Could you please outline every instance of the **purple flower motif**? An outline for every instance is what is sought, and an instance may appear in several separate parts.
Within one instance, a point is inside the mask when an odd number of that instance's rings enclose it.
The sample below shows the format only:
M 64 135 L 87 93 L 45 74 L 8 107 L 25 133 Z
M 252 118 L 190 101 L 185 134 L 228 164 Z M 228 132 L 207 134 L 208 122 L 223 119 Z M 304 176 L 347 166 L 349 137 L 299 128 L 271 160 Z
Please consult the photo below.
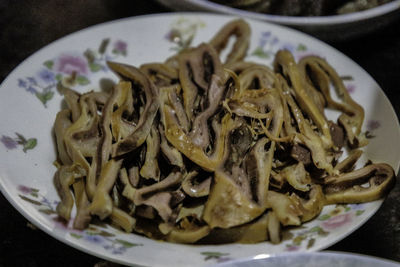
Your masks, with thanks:
M 84 239 L 90 242 L 98 244 L 102 243 L 104 240 L 101 236 L 97 235 L 85 235 L 85 238 Z
M 356 90 L 356 86 L 352 84 L 351 85 L 347 85 L 347 90 L 349 94 L 351 94 L 355 92 Z
M 19 191 L 25 194 L 29 194 L 32 193 L 32 188 L 22 185 L 19 185 L 18 188 Z
M 42 204 L 48 206 L 48 207 L 52 207 L 52 204 L 51 203 L 47 198 L 43 197 Z
M 27 80 L 33 85 L 37 85 L 37 82 L 35 78 L 33 77 L 27 77 Z
M 381 125 L 381 123 L 377 120 L 369 120 L 367 124 L 367 128 L 370 132 L 371 131 L 378 129 Z
M 32 94 L 37 94 L 37 92 L 38 92 L 34 86 L 30 86 L 26 88 L 26 91 Z
M 350 206 L 352 210 L 363 210 L 365 209 L 365 205 L 364 203 L 360 203 L 358 204 L 348 204 L 349 208 Z
M 127 43 L 121 40 L 119 40 L 114 43 L 114 46 L 113 50 L 118 53 L 125 54 L 126 54 L 127 50 Z
M 8 136 L 2 135 L 1 139 L 0 140 L 7 149 L 13 149 L 17 148 L 18 142 L 14 139 Z
M 259 43 L 259 47 L 261 47 L 261 48 L 265 46 L 266 45 L 268 41 L 271 36 L 271 32 L 267 31 L 268 32 L 262 32 L 261 37 Z
M 341 214 L 333 217 L 323 222 L 321 226 L 326 230 L 333 230 L 337 228 L 341 227 L 350 223 L 352 219 L 352 213 L 344 213 L 346 214 Z
M 265 31 L 267 32 L 262 32 L 261 34 L 262 38 L 268 39 L 271 35 L 271 32 L 269 31 Z
M 111 245 L 107 245 L 103 246 L 104 249 L 109 250 L 113 248 Z
M 165 40 L 166 39 L 171 42 L 176 42 L 177 44 L 181 38 L 181 34 L 178 30 L 174 29 L 170 30 L 165 36 Z
M 112 250 L 112 254 L 116 255 L 120 255 L 124 253 L 126 250 L 126 248 L 124 247 L 118 247 L 120 248 L 115 248 Z
M 55 70 L 59 72 L 71 75 L 74 72 L 79 75 L 85 75 L 88 73 L 88 69 L 87 62 L 83 57 L 75 55 L 63 55 L 59 57 L 55 63 Z
M 286 251 L 298 251 L 300 248 L 300 246 L 290 245 L 289 244 L 286 248 Z
M 274 37 L 271 42 L 271 46 L 273 46 L 277 44 L 278 42 L 279 44 L 279 39 L 276 37 Z
M 98 235 L 87 235 L 86 234 L 85 239 L 91 242 L 99 244 L 103 242 L 104 240 L 104 238 Z
M 27 86 L 27 85 L 26 81 L 22 79 L 18 79 L 18 86 L 21 88 L 26 88 Z
M 39 73 L 39 77 L 46 83 L 50 83 L 54 82 L 55 76 L 55 74 L 47 69 L 44 69 Z
M 69 222 L 73 220 L 67 221 L 63 218 L 59 216 L 55 216 L 57 217 L 52 218 L 52 220 L 54 223 L 55 230 L 56 229 L 62 229 L 67 230 L 69 227 Z
M 282 45 L 281 49 L 287 50 L 291 52 L 293 55 L 295 51 L 295 46 L 293 44 L 289 43 L 286 43 Z

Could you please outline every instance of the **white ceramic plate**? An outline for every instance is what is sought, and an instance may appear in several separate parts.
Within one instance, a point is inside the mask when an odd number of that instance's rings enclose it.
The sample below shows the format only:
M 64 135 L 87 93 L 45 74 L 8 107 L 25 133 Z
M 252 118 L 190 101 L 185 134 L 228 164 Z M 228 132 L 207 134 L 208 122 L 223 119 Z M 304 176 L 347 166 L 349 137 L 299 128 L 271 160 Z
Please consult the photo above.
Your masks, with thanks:
M 259 255 L 251 259 L 238 260 L 219 264 L 218 267 L 275 267 L 279 266 L 302 267 L 306 266 L 309 267 L 334 266 L 347 267 L 374 267 L 378 266 L 383 267 L 399 267 L 400 263 L 374 257 L 349 253 L 337 252 L 300 253 L 283 254 L 270 256 L 266 255 Z
M 70 35 L 47 46 L 28 58 L 9 75 L 0 87 L 0 189 L 14 207 L 36 226 L 56 238 L 74 247 L 96 256 L 121 263 L 157 266 L 192 266 L 212 264 L 223 260 L 240 258 L 269 253 L 279 253 L 287 251 L 314 251 L 323 249 L 342 239 L 366 222 L 379 208 L 382 201 L 356 205 L 330 206 L 325 208 L 319 217 L 311 222 L 290 231 L 291 237 L 277 246 L 267 242 L 253 245 L 238 244 L 197 246 L 159 242 L 134 234 L 125 234 L 113 228 L 94 225 L 84 231 L 73 230 L 70 223 L 66 225 L 59 221 L 54 211 L 59 199 L 53 185 L 53 176 L 56 169 L 53 165 L 56 155 L 51 132 L 56 113 L 60 110 L 62 99 L 55 86 L 58 80 L 76 70 L 78 86 L 74 89 L 82 92 L 99 88 L 101 84 L 107 84 L 105 78 L 117 81 L 115 76 L 106 68 L 105 61 L 109 59 L 135 65 L 139 65 L 146 62 L 163 61 L 193 37 L 192 45 L 209 40 L 220 27 L 233 18 L 228 16 L 185 13 L 146 16 L 126 19 L 98 25 Z M 248 60 L 270 64 L 276 51 L 282 48 L 290 49 L 297 59 L 305 55 L 314 54 L 324 56 L 346 78 L 346 85 L 354 98 L 365 107 L 366 115 L 364 131 L 369 131 L 369 136 L 374 136 L 365 150 L 366 157 L 374 161 L 389 163 L 398 171 L 400 158 L 400 137 L 398 121 L 392 107 L 382 91 L 373 79 L 355 63 L 341 53 L 321 42 L 296 31 L 265 23 L 249 20 L 252 31 Z M 182 42 L 173 42 L 179 36 Z M 88 54 L 92 60 L 89 65 L 87 58 Z

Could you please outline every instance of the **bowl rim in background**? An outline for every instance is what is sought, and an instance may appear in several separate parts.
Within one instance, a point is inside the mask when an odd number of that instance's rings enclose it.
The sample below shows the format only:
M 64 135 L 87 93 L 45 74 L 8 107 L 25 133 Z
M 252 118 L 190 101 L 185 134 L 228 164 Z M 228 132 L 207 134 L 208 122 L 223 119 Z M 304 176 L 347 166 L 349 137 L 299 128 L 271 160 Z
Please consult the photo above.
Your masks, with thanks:
M 261 13 L 234 8 L 207 0 L 177 0 L 181 3 L 185 2 L 191 6 L 200 8 L 211 11 L 222 12 L 227 14 L 238 15 L 271 22 L 292 26 L 311 26 L 338 25 L 362 21 L 381 16 L 395 11 L 400 9 L 400 0 L 396 0 L 377 6 L 377 7 L 361 11 L 339 15 L 317 16 L 312 17 L 310 16 L 286 16 Z M 171 0 L 158 0 L 168 6 L 167 3 Z
M 259 262 L 274 260 L 278 260 L 284 258 L 288 258 L 302 260 L 300 259 L 305 258 L 316 257 L 320 259 L 326 258 L 326 259 L 330 258 L 336 260 L 341 258 L 346 261 L 349 260 L 353 260 L 360 264 L 364 263 L 369 262 L 378 266 L 382 265 L 386 267 L 395 267 L 400 266 L 399 262 L 386 258 L 379 257 L 372 255 L 363 254 L 347 251 L 343 251 L 323 250 L 325 251 L 311 252 L 288 252 L 277 254 L 262 254 L 251 257 L 228 261 L 215 265 L 211 265 L 208 267 L 224 267 L 239 266 L 242 264 L 246 264 L 243 266 L 249 266 L 248 264 Z

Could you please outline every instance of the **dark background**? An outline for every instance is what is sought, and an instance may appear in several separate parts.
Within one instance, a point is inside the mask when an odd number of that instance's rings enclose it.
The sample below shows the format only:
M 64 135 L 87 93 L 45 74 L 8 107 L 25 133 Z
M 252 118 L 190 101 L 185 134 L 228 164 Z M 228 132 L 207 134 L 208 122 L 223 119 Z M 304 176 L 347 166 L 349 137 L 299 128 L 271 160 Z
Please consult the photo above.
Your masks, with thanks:
M 171 11 L 151 0 L 80 0 L 74 1 L 52 0 L 0 0 L 0 83 L 23 60 L 39 49 L 53 41 L 73 32 L 92 25 L 120 18 L 152 13 L 169 12 Z M 0 266 L 92 266 L 96 264 L 103 266 L 111 264 L 72 248 L 54 239 L 40 230 L 36 229 L 8 203 L 6 199 L 0 193 Z M 388 96 L 398 116 L 400 111 L 399 99 L 400 53 L 400 20 L 374 33 L 356 39 L 330 44 L 338 49 L 358 63 L 376 80 Z M 359 229 L 348 237 L 327 250 L 355 252 L 400 261 L 400 184 L 398 183 L 390 194 L 379 211 L 365 224 Z

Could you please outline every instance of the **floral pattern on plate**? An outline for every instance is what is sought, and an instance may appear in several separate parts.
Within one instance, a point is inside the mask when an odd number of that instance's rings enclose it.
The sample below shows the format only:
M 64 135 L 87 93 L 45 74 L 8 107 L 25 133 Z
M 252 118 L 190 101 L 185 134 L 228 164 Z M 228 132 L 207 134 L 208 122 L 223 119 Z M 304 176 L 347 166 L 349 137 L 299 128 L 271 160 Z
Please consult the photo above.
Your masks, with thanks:
M 34 188 L 23 185 L 19 185 L 17 189 L 20 192 L 19 197 L 23 200 L 35 206 L 38 211 L 49 217 L 54 223 L 54 227 L 63 229 L 68 232 L 71 237 L 75 239 L 82 240 L 101 247 L 104 249 L 109 251 L 113 254 L 123 254 L 130 248 L 143 245 L 139 243 L 133 243 L 118 237 L 119 230 L 111 228 L 112 229 L 106 227 L 101 224 L 98 225 L 92 224 L 86 229 L 81 231 L 72 228 L 71 224 L 73 220 L 73 218 L 68 222 L 65 221 L 57 215 L 56 208 L 59 202 L 58 200 L 49 200 L 45 195 L 41 194 L 39 189 Z
M 204 261 L 207 261 L 213 259 L 220 263 L 221 262 L 223 262 L 228 261 L 233 259 L 227 256 L 229 256 L 229 253 L 214 252 L 208 251 L 204 251 L 206 252 L 201 252 L 201 255 L 205 256 Z
M 366 122 L 366 127 L 367 129 L 365 133 L 366 138 L 371 139 L 371 138 L 375 138 L 376 136 L 375 132 L 380 128 L 381 128 L 381 122 L 379 120 L 371 119 Z
M 179 17 L 171 23 L 170 29 L 164 37 L 175 45 L 170 49 L 176 51 L 180 51 L 191 46 L 193 40 L 196 34 L 198 29 L 204 28 L 206 25 L 202 20 L 198 19 L 190 19 L 186 17 Z
M 315 244 L 316 238 L 324 237 L 328 236 L 330 232 L 342 227 L 346 227 L 352 223 L 355 217 L 359 216 L 364 213 L 364 204 L 349 204 L 345 205 L 337 205 L 334 209 L 327 213 L 320 214 L 317 220 L 317 224 L 308 229 L 299 232 L 294 235 L 291 239 L 290 243 L 286 245 L 286 251 L 298 251 L 306 242 L 306 249 L 309 249 Z
M 307 46 L 303 43 L 294 44 L 293 42 L 289 42 L 281 39 L 274 34 L 270 31 L 266 31 L 261 33 L 257 47 L 252 51 L 250 51 L 250 56 L 259 57 L 257 58 L 271 60 L 278 50 L 288 50 L 298 58 L 300 58 L 308 54 L 308 50 Z
M 0 142 L 5 146 L 7 150 L 11 150 L 15 149 L 19 146 L 21 146 L 24 153 L 28 152 L 27 151 L 35 148 L 38 142 L 36 138 L 25 138 L 22 134 L 18 133 L 15 133 L 16 137 L 12 137 L 7 135 L 2 135 L 0 139 Z
M 22 78 L 19 78 L 17 82 L 18 87 L 22 88 L 27 92 L 37 97 L 44 106 L 47 107 L 47 102 L 53 98 L 57 83 L 62 81 L 68 85 L 73 86 L 77 85 L 84 86 L 90 84 L 90 76 L 100 71 L 107 72 L 108 68 L 105 61 L 117 59 L 120 56 L 127 56 L 127 43 L 121 40 L 117 40 L 111 44 L 111 40 L 108 38 L 104 38 L 97 49 L 88 48 L 83 52 L 66 52 L 62 53 L 56 58 L 44 61 L 41 67 L 40 65 L 35 75 Z M 113 47 L 110 50 L 110 45 Z

